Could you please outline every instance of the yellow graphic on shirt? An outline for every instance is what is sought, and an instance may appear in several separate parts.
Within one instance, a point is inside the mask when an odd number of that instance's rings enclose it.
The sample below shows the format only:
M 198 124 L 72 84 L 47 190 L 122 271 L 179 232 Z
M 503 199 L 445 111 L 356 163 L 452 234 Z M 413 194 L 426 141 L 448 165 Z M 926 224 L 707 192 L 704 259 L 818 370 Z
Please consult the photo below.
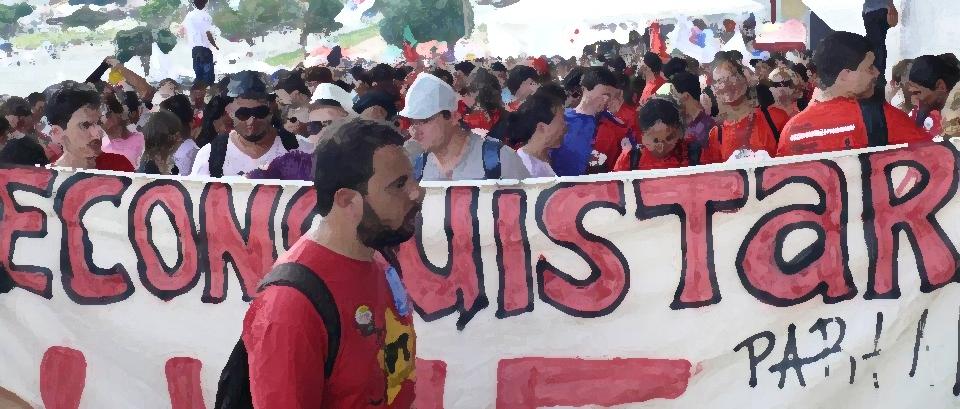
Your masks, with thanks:
M 387 308 L 385 312 L 385 329 L 384 346 L 378 354 L 378 360 L 387 377 L 387 404 L 391 405 L 401 390 L 403 382 L 407 380 L 413 380 L 414 374 L 415 344 L 415 334 L 411 325 L 407 325 L 399 321 L 391 309 Z

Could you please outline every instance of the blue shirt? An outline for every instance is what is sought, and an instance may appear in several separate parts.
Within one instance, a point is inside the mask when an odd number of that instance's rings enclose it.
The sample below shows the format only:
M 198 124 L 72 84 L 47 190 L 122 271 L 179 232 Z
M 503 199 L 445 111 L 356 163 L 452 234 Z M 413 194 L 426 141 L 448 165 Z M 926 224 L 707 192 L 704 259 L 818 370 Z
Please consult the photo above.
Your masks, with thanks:
M 504 87 L 502 90 L 501 94 L 502 100 L 504 104 L 508 104 L 513 101 L 513 96 L 510 92 L 508 88 Z
M 585 174 L 592 153 L 598 122 L 596 116 L 577 113 L 574 108 L 566 108 L 565 115 L 567 130 L 561 145 L 550 153 L 552 167 L 558 176 L 579 176 Z

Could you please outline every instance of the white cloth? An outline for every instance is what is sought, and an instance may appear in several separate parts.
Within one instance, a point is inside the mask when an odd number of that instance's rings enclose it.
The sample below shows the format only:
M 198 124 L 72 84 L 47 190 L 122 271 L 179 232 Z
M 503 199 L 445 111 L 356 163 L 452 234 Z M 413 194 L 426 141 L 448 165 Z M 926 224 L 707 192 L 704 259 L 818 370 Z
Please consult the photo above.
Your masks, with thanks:
M 241 176 L 253 170 L 267 165 L 276 158 L 287 152 L 283 145 L 279 136 L 276 137 L 273 144 L 269 150 L 260 157 L 255 159 L 248 156 L 243 152 L 234 144 L 233 139 L 237 131 L 231 131 L 231 135 L 228 141 L 225 156 L 223 168 L 223 177 L 232 177 Z M 209 163 L 211 148 L 211 143 L 200 148 L 192 168 L 192 174 L 200 176 L 210 176 Z
M 193 139 L 184 140 L 174 153 L 173 158 L 174 158 L 174 162 L 179 171 L 179 175 L 186 176 L 191 174 L 196 156 L 200 148 L 198 146 Z
M 187 37 L 188 43 L 191 47 L 198 47 L 213 48 L 207 37 L 207 32 L 212 32 L 213 28 L 213 23 L 211 15 L 205 10 L 192 9 L 185 17 L 183 23 Z
M 339 103 L 343 109 L 347 112 L 349 116 L 357 116 L 357 113 L 353 111 L 354 100 L 350 93 L 346 91 L 339 86 L 331 83 L 324 83 L 318 85 L 312 96 L 312 103 L 322 99 L 327 99 L 335 101 Z
M 523 164 L 530 173 L 530 177 L 534 178 L 545 177 L 556 177 L 556 174 L 549 163 L 541 160 L 528 154 L 528 153 L 521 148 L 516 152 Z

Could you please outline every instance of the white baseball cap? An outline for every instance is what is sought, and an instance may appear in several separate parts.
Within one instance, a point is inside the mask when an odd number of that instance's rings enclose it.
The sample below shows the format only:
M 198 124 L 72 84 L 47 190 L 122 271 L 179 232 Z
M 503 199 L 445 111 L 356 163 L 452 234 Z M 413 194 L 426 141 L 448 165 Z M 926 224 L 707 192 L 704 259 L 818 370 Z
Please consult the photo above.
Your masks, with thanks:
M 331 83 L 323 83 L 318 85 L 318 86 L 312 95 L 312 103 L 323 99 L 336 101 L 351 116 L 356 116 L 357 114 L 352 110 L 353 104 L 352 98 L 349 93 L 339 86 Z
M 410 87 L 406 93 L 404 109 L 397 114 L 408 119 L 427 119 L 442 111 L 454 112 L 457 107 L 457 95 L 451 86 L 436 76 L 426 73 L 420 73 Z

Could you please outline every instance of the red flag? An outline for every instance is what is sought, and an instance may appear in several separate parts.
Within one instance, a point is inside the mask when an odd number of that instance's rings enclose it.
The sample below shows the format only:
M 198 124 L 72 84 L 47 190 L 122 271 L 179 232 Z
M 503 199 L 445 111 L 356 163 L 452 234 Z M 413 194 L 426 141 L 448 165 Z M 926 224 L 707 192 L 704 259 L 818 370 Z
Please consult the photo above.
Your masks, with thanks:
M 408 42 L 404 41 L 403 44 L 403 53 L 404 57 L 407 62 L 415 62 L 419 60 L 421 56 L 417 52 L 415 47 Z
M 650 24 L 650 48 L 651 52 L 658 54 L 663 61 L 669 60 L 669 55 L 667 54 L 665 41 L 661 35 L 660 24 L 656 21 Z

